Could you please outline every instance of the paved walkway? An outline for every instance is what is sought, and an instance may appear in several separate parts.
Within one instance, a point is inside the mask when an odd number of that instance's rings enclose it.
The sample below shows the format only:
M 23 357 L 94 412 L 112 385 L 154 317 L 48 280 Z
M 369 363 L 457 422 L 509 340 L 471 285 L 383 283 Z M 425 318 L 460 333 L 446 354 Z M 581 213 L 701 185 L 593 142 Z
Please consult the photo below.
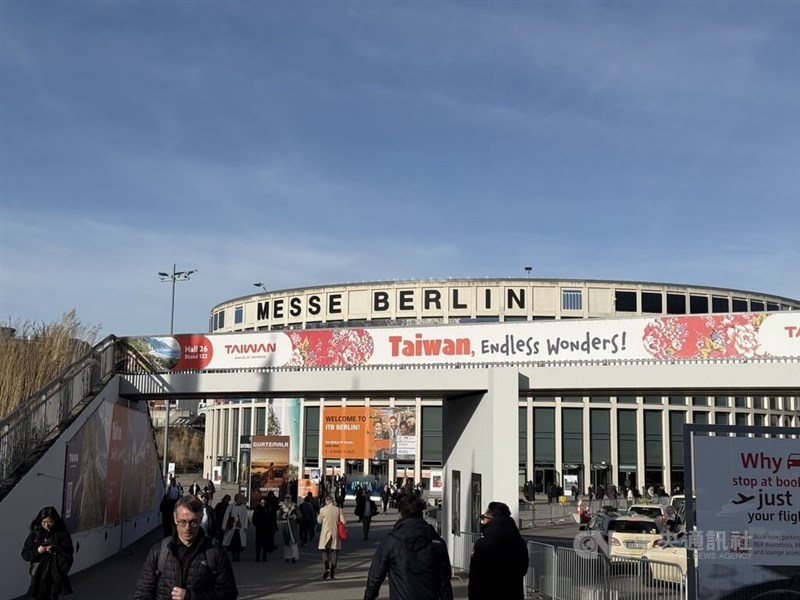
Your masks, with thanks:
M 241 600 L 269 599 L 274 600 L 362 600 L 370 561 L 380 541 L 384 539 L 398 518 L 397 510 L 373 519 L 369 540 L 365 542 L 351 502 L 344 508 L 350 534 L 340 554 L 335 581 L 322 580 L 323 565 L 317 542 L 300 549 L 300 561 L 295 564 L 287 564 L 283 561 L 281 546 L 264 562 L 255 563 L 252 542 L 254 535 L 252 528 L 248 536 L 250 544 L 243 553 L 241 562 L 233 563 Z M 75 574 L 71 578 L 75 592 L 70 598 L 75 600 L 105 598 L 132 598 L 139 570 L 150 547 L 161 539 L 161 528 L 159 527 L 121 553 L 91 568 Z M 466 581 L 452 580 L 456 599 L 467 599 Z M 379 598 L 389 599 L 388 580 L 383 584 Z M 276 535 L 276 543 L 280 544 L 280 535 Z

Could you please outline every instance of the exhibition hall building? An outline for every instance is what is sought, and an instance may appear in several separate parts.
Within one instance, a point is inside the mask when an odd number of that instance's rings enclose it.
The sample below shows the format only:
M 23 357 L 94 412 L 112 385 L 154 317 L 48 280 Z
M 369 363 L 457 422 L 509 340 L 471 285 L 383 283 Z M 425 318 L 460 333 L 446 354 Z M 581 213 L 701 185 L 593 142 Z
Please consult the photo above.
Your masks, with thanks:
M 257 447 L 279 436 L 284 475 L 302 479 L 339 474 L 388 481 L 418 480 L 434 495 L 449 485 L 469 485 L 469 473 L 483 475 L 485 490 L 531 481 L 539 493 L 550 484 L 563 487 L 662 486 L 668 491 L 684 487 L 684 424 L 710 424 L 800 427 L 800 300 L 762 293 L 710 287 L 643 282 L 522 278 L 383 281 L 266 291 L 221 302 L 210 310 L 209 333 L 174 336 L 181 353 L 170 366 L 175 372 L 210 371 L 233 377 L 242 372 L 264 374 L 255 386 L 201 398 L 206 421 L 204 471 L 234 482 L 248 472 Z

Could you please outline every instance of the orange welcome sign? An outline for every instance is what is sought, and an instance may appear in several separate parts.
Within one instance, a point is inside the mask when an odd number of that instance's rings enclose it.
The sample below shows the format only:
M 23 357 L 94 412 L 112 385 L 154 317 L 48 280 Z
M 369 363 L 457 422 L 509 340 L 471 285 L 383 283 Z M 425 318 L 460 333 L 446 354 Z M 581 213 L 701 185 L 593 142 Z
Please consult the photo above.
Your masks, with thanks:
M 371 434 L 369 415 L 369 408 L 363 407 L 324 407 L 323 413 L 322 436 L 323 458 L 343 458 L 362 459 L 369 458 L 369 442 Z

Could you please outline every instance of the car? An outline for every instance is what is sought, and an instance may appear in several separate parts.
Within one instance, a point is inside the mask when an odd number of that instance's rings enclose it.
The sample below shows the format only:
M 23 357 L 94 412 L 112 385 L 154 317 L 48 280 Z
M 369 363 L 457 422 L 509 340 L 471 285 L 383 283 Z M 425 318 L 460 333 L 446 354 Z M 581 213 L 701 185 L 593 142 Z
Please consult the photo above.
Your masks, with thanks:
M 677 530 L 682 521 L 675 508 L 670 505 L 658 504 L 633 504 L 628 508 L 628 512 L 654 519 L 659 525 L 662 530 Z
M 654 545 L 655 541 L 662 539 L 661 529 L 656 521 L 650 518 L 634 515 L 611 512 L 594 514 L 588 524 L 580 526 L 580 530 L 585 532 L 587 537 L 594 538 L 597 546 L 604 551 L 611 560 L 617 560 L 629 558 L 638 558 Z
M 675 569 L 662 564 L 643 564 L 644 577 L 647 581 L 655 583 L 662 582 L 677 584 L 682 583 L 686 575 L 687 567 L 686 533 L 682 532 L 675 535 L 669 535 L 655 541 L 652 547 L 642 554 L 641 558 L 643 562 L 652 561 L 674 565 Z M 693 551 L 696 568 L 697 566 L 697 551 Z
M 685 525 L 686 521 L 686 496 L 682 494 L 672 496 L 670 504 L 676 512 L 681 524 Z M 696 498 L 693 494 L 692 498 L 693 502 L 693 523 L 695 527 L 697 523 L 696 514 Z

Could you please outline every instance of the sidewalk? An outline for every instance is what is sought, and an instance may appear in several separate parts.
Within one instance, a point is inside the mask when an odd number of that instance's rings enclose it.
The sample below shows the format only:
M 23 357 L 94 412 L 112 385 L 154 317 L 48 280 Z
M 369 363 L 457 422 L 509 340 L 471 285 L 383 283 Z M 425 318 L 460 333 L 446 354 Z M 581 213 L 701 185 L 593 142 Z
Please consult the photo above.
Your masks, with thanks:
M 236 577 L 240 600 L 268 599 L 273 600 L 316 600 L 323 596 L 326 600 L 362 600 L 364 593 L 367 571 L 376 548 L 391 530 L 398 517 L 397 510 L 375 517 L 372 522 L 369 541 L 363 541 L 361 525 L 353 514 L 354 505 L 350 502 L 345 505 L 344 512 L 350 535 L 339 555 L 336 580 L 322 580 L 323 568 L 321 554 L 316 548 L 318 539 L 300 550 L 300 559 L 295 565 L 283 562 L 280 535 L 276 534 L 277 550 L 264 562 L 255 563 L 253 544 L 254 532 L 251 528 L 248 534 L 248 546 L 242 554 L 241 562 L 232 563 Z M 161 526 L 121 553 L 91 568 L 75 574 L 71 578 L 75 594 L 69 598 L 77 600 L 109 597 L 118 598 L 132 598 L 138 573 L 150 547 L 161 539 Z M 467 599 L 467 582 L 454 579 L 453 584 L 455 599 Z M 380 599 L 389 599 L 388 577 L 381 589 Z M 233 493 L 228 488 L 215 493 L 215 502 L 225 493 Z

